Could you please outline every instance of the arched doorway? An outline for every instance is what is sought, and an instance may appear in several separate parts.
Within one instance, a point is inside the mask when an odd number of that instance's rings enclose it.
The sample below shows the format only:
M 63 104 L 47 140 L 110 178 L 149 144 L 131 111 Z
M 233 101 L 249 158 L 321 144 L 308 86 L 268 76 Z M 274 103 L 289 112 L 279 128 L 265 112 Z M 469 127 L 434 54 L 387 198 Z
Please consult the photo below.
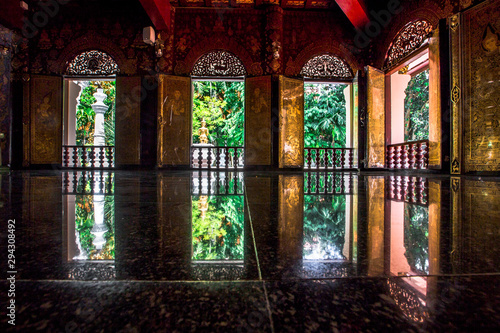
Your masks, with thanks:
M 68 65 L 64 79 L 63 135 L 62 167 L 75 168 L 113 168 L 115 164 L 114 159 L 115 140 L 116 80 L 116 75 L 119 71 L 117 64 L 111 56 L 98 50 L 90 50 L 79 54 Z
M 353 92 L 352 83 L 354 76 L 351 68 L 342 58 L 329 54 L 322 54 L 313 57 L 304 65 L 300 73 L 304 80 L 304 169 L 352 169 L 356 166 L 355 151 L 357 144 L 357 120 L 353 111 Z
M 215 169 L 231 169 L 244 168 L 245 117 L 245 77 L 247 73 L 240 59 L 233 54 L 223 50 L 217 50 L 202 55 L 195 64 L 191 73 L 192 83 L 192 92 L 191 161 L 192 168 Z

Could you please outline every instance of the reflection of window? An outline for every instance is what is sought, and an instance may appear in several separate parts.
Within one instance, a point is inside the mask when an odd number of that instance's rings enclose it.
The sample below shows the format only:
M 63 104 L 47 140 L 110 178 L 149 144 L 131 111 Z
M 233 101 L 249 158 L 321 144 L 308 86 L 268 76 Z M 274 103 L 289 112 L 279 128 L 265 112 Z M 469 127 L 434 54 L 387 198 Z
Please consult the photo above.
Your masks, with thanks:
M 196 261 L 215 260 L 244 260 L 244 197 L 240 195 L 214 196 L 200 195 L 202 196 L 194 196 L 192 200 L 192 260 Z
M 346 196 L 320 195 L 304 195 L 304 237 L 303 258 L 308 259 L 343 260 L 347 258 L 344 251 L 346 232 Z
M 429 244 L 428 240 L 429 236 L 428 230 L 429 222 L 428 207 L 411 204 L 406 203 L 404 209 L 404 236 L 405 256 L 409 265 L 414 273 L 421 274 L 429 274 Z

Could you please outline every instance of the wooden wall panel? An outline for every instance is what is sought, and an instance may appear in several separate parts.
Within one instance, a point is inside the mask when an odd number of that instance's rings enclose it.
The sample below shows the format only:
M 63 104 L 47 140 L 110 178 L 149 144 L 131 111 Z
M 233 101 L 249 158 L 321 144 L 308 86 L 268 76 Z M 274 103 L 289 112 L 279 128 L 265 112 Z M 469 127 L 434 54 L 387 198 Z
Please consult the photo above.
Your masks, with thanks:
M 304 160 L 304 85 L 302 80 L 291 79 L 280 75 L 279 80 L 279 130 L 279 167 L 284 168 L 303 167 Z
M 271 135 L 271 76 L 265 76 L 261 77 L 247 78 L 245 82 L 245 166 L 271 165 L 272 150 Z
M 159 75 L 158 102 L 158 142 L 157 159 L 159 167 L 168 166 L 190 166 L 191 122 L 191 79 L 188 77 L 182 77 L 163 75 Z
M 140 119 L 142 86 L 140 77 L 117 77 L 116 82 L 116 103 L 115 138 L 115 156 L 116 166 L 131 165 L 140 165 Z
M 62 77 L 34 75 L 31 77 L 30 92 L 30 164 L 62 164 Z
M 439 33 L 439 29 L 436 29 L 429 40 L 429 67 L 430 71 L 429 78 L 429 169 L 441 169 L 442 165 L 442 133 L 441 120 L 442 116 L 441 109 L 441 93 L 440 70 Z
M 367 156 L 366 156 L 368 168 L 385 168 L 385 76 L 383 72 L 373 67 L 367 66 L 367 93 L 368 97 L 367 108 Z

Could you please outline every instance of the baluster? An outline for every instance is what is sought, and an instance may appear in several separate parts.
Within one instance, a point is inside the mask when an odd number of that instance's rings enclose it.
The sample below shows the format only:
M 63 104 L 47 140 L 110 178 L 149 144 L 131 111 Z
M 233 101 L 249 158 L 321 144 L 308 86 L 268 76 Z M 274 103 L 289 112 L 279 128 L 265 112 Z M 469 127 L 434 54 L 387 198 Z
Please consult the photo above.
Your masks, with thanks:
M 217 171 L 216 174 L 216 189 L 215 187 L 216 193 L 214 194 L 219 194 L 220 192 L 220 172 Z
M 203 163 L 203 149 L 204 148 L 200 147 L 198 149 L 198 168 L 200 168 L 200 169 L 204 166 L 202 165 Z
M 87 167 L 87 147 L 82 147 L 82 167 Z
M 207 180 L 207 194 L 210 195 L 211 195 L 211 191 L 212 185 L 211 187 L 212 178 L 211 171 L 207 171 L 208 175 Z
M 210 169 L 211 169 L 212 159 L 212 148 L 207 148 L 208 151 L 207 156 L 207 164 L 208 162 L 207 168 Z
M 329 153 L 330 149 L 326 148 L 324 151 L 323 161 L 325 170 L 328 170 L 329 166 Z
M 104 180 L 105 182 L 104 175 L 104 171 L 101 169 L 99 172 L 98 180 L 99 184 L 99 193 L 101 194 L 105 194 L 104 191 Z
M 89 148 L 91 149 L 90 152 L 91 164 L 92 168 L 95 168 L 96 156 L 96 152 L 95 154 L 96 149 L 97 148 L 93 146 L 93 147 Z
M 109 148 L 109 167 L 114 167 L 115 162 L 114 159 L 114 146 Z
M 79 156 L 78 151 L 78 147 L 72 147 L 73 151 L 73 167 L 77 167 L 78 165 L 78 161 L 79 159 L 78 154 Z
M 304 149 L 306 156 L 306 166 L 309 170 L 311 167 L 311 155 L 310 148 L 306 148 Z
M 216 157 L 215 155 L 216 168 L 219 169 L 220 169 L 220 159 L 221 157 L 220 148 L 216 147 L 215 149 Z
M 427 169 L 428 167 L 429 149 L 429 147 L 428 142 L 423 142 L 422 144 L 421 142 L 422 160 L 422 169 Z
M 225 174 L 224 187 L 225 194 L 229 194 L 230 183 L 229 178 L 229 174 L 226 170 Z M 227 159 L 227 154 L 226 156 L 226 161 Z
M 354 151 L 352 148 L 348 150 L 349 154 L 348 164 L 349 168 L 349 169 L 353 169 L 354 165 L 353 167 L 354 156 L 353 156 Z
M 65 167 L 69 167 L 69 148 L 66 146 L 64 146 L 63 149 L 63 166 Z
M 69 178 L 69 174 L 70 173 L 66 172 L 64 174 L 64 182 L 63 180 L 64 188 L 64 193 L 68 193 L 69 191 L 69 185 L 70 181 Z
M 98 147 L 100 148 L 99 151 L 99 160 L 100 168 L 103 168 L 104 166 L 105 149 L 105 148 L 103 145 L 102 147 Z
M 319 148 L 315 148 L 315 159 L 314 161 L 315 165 L 315 169 L 318 170 L 319 170 L 320 166 L 320 150 Z
M 94 171 L 90 172 L 89 175 L 90 179 L 90 183 L 91 193 L 95 193 L 95 175 Z
M 345 154 L 345 149 L 341 148 L 341 169 L 344 169 L 345 167 L 345 163 L 346 159 Z
M 77 171 L 73 171 L 73 193 L 76 193 L 77 192 L 78 180 L 78 176 Z

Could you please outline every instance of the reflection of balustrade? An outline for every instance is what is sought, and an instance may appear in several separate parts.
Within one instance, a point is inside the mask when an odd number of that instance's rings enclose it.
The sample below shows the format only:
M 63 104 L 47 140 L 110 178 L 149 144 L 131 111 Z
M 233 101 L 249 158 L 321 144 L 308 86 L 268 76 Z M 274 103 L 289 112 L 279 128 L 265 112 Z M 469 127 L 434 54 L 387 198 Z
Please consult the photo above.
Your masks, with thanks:
M 193 280 L 202 281 L 227 280 L 242 280 L 245 276 L 246 271 L 243 262 L 223 263 L 197 262 L 191 264 L 191 277 Z
M 406 316 L 412 320 L 416 322 L 422 322 L 430 316 L 427 309 L 423 303 L 409 285 L 407 285 L 404 287 L 399 284 L 396 280 L 388 280 L 388 285 L 390 293 L 395 302 Z
M 63 162 L 62 166 L 65 168 L 114 168 L 114 160 L 115 146 L 73 146 L 67 145 L 63 147 Z
M 71 172 L 63 172 L 63 194 L 113 194 L 114 173 L 103 171 L 92 172 L 94 171 L 75 171 Z
M 193 172 L 192 181 L 192 195 L 240 195 L 244 194 L 244 177 L 242 172 L 214 172 L 200 171 L 198 172 Z
M 420 140 L 422 141 L 408 142 L 406 143 L 387 145 L 387 167 L 390 169 L 428 169 L 429 147 L 428 140 Z
M 388 197 L 390 200 L 426 205 L 428 204 L 428 179 L 420 177 L 398 176 L 391 176 L 389 179 L 388 193 Z
M 354 162 L 355 148 L 310 148 L 306 147 L 304 150 L 304 169 L 352 169 L 358 166 Z
M 200 146 L 193 146 L 191 149 L 192 167 L 202 169 L 229 169 L 244 168 L 244 147 L 214 147 L 210 146 L 206 147 Z
M 353 194 L 353 187 L 354 183 L 352 174 L 346 174 L 327 172 L 305 172 L 304 175 L 304 194 Z
M 69 264 L 67 269 L 68 273 L 68 278 L 72 280 L 88 281 L 92 281 L 96 280 L 100 281 L 111 280 L 116 280 L 116 271 L 114 263 L 107 262 L 93 263 L 85 262 L 87 263 L 81 263 Z

